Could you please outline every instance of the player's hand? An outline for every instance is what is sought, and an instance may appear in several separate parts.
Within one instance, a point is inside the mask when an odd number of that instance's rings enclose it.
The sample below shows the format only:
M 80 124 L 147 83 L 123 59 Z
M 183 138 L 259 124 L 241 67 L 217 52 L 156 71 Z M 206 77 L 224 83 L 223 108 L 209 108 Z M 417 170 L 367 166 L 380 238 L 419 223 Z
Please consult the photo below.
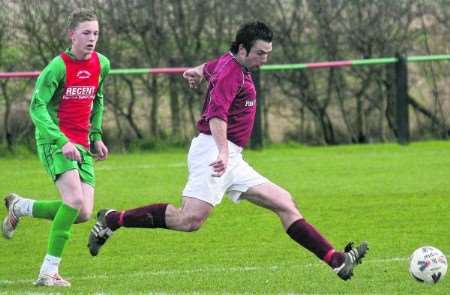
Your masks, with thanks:
M 106 146 L 103 142 L 104 141 L 99 140 L 94 142 L 95 154 L 95 158 L 98 160 L 105 160 L 107 157 L 109 152 L 107 147 Z
M 185 78 L 188 82 L 190 88 L 197 88 L 198 86 L 201 82 L 203 78 L 203 73 L 201 72 L 200 71 L 198 67 L 196 68 L 191 68 L 187 70 L 183 73 L 183 78 Z
M 221 177 L 225 172 L 227 167 L 228 161 L 228 153 L 222 152 L 224 153 L 219 153 L 217 159 L 213 162 L 208 165 L 213 167 L 213 172 L 212 176 L 215 177 Z
M 66 158 L 75 161 L 80 162 L 82 161 L 80 152 L 78 150 L 74 144 L 70 142 L 65 143 L 62 148 L 62 153 Z

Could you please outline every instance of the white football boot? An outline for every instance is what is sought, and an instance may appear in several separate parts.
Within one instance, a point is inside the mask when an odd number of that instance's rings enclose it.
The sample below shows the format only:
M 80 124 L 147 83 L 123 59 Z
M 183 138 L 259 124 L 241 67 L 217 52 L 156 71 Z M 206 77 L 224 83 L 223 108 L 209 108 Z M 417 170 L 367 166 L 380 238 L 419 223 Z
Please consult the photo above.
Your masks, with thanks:
M 35 286 L 46 286 L 65 287 L 69 287 L 72 285 L 67 280 L 63 279 L 58 273 L 52 275 L 46 274 L 40 274 L 38 278 L 34 283 Z
M 11 239 L 17 227 L 19 222 L 19 218 L 16 214 L 14 208 L 19 201 L 19 200 L 23 198 L 14 193 L 9 193 L 4 199 L 6 208 L 8 212 L 2 223 L 2 230 L 3 236 L 7 239 Z

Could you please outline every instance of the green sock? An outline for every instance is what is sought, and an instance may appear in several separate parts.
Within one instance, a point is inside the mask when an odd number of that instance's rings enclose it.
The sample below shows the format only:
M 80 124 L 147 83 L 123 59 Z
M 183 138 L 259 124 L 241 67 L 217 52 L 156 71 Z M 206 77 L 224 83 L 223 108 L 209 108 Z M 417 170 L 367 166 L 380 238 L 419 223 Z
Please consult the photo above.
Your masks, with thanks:
M 71 235 L 71 227 L 77 218 L 79 213 L 79 210 L 71 207 L 64 203 L 62 203 L 55 216 L 53 220 L 50 232 L 48 244 L 48 254 L 57 257 L 61 257 L 64 247 L 66 243 L 69 239 Z
M 36 218 L 39 218 L 53 220 L 60 207 L 63 201 L 59 200 L 38 200 L 34 202 L 34 203 L 32 211 L 32 216 Z

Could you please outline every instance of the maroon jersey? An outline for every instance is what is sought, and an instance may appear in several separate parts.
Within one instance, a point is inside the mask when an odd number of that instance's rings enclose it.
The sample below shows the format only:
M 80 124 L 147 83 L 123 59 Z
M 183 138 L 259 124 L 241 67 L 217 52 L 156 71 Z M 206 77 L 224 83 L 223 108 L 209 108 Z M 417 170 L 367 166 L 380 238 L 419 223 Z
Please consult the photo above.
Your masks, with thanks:
M 227 123 L 227 139 L 239 146 L 244 147 L 248 142 L 252 131 L 256 110 L 256 93 L 254 84 L 250 72 L 238 62 L 232 54 L 229 52 L 216 59 L 205 63 L 203 75 L 209 82 L 207 92 L 200 119 L 197 124 L 197 128 L 200 133 L 211 134 L 209 124 L 209 120 L 213 118 L 219 118 Z
M 89 142 L 88 137 L 90 126 L 90 119 L 93 101 L 97 93 L 101 68 L 98 56 L 95 51 L 88 60 L 74 60 L 65 53 L 60 54 L 66 66 L 66 78 L 62 97 L 58 111 L 58 116 L 59 126 L 62 132 L 69 138 L 71 142 L 80 144 L 89 149 Z

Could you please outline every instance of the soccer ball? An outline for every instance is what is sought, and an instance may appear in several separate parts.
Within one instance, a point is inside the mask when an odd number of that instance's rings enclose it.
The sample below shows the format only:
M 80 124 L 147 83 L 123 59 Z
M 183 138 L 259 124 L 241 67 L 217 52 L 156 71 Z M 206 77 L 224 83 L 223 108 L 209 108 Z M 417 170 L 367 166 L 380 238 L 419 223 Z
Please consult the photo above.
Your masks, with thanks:
M 442 280 L 445 275 L 447 271 L 447 261 L 446 257 L 439 249 L 429 246 L 424 246 L 416 249 L 410 257 L 409 262 L 409 272 L 412 277 L 418 281 L 427 283 L 434 284 Z

